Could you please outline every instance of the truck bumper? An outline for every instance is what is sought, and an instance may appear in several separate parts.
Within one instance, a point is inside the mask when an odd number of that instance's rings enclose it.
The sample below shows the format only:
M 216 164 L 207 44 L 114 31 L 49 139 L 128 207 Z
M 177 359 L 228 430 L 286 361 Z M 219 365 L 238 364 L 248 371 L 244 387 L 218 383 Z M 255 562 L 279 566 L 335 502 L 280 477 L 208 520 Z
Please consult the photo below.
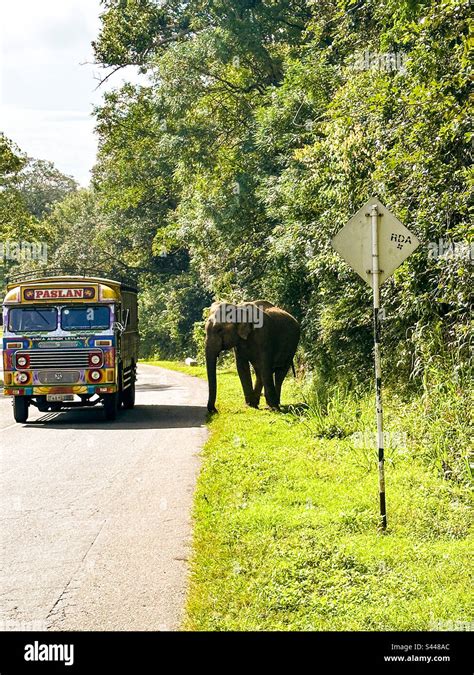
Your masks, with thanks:
M 106 383 L 108 384 L 90 385 L 55 386 L 41 386 L 11 387 L 5 387 L 3 393 L 7 396 L 15 396 L 19 395 L 36 396 L 61 393 L 66 394 L 89 395 L 118 392 L 118 388 L 116 384 Z

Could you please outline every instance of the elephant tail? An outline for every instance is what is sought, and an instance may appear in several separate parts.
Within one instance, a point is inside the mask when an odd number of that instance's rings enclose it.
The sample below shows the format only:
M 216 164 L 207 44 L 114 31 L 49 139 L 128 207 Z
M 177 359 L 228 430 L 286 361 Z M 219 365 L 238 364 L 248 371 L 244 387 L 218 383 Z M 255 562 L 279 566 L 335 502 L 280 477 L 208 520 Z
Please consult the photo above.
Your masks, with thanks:
M 294 363 L 292 360 L 291 366 L 294 378 L 296 378 L 296 373 Z

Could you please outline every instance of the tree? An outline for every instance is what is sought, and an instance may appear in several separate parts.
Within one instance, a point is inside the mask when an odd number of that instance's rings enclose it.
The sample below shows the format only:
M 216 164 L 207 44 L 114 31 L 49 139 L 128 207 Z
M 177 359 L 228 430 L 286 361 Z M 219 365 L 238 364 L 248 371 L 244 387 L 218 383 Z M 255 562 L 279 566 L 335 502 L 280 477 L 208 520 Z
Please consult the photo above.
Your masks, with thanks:
M 46 232 L 44 228 L 31 213 L 25 200 L 24 195 L 18 187 L 19 176 L 27 162 L 27 158 L 11 140 L 0 134 L 0 238 L 1 245 L 0 256 L 0 286 L 4 286 L 6 276 L 24 262 L 28 263 L 29 258 L 25 256 L 25 247 L 22 248 L 22 243 L 27 242 L 42 245 L 45 241 Z
M 78 184 L 74 179 L 60 172 L 51 161 L 29 158 L 16 178 L 16 185 L 23 198 L 27 208 L 34 217 L 41 219 L 49 213 L 54 203 L 61 201 L 69 194 L 77 190 Z
M 468 111 L 468 1 L 375 0 L 301 3 L 290 0 L 222 2 L 128 0 L 108 0 L 96 49 L 96 58 L 108 68 L 136 64 L 148 71 L 149 83 L 146 87 L 127 86 L 107 96 L 105 104 L 97 113 L 100 149 L 94 185 L 111 227 L 125 255 L 157 275 L 162 254 L 178 261 L 180 254 L 205 291 L 219 298 L 245 299 L 264 295 L 303 318 L 305 359 L 329 378 L 361 379 L 361 375 L 371 376 L 370 294 L 330 249 L 330 238 L 371 194 L 376 194 L 426 243 L 386 285 L 388 320 L 384 327 L 387 350 L 397 362 L 396 377 L 421 373 L 435 351 L 447 350 L 467 358 L 470 260 L 429 257 L 428 244 L 448 239 L 469 243 L 468 203 L 473 191 L 469 176 L 471 141 Z M 441 345 L 426 337 L 436 331 Z

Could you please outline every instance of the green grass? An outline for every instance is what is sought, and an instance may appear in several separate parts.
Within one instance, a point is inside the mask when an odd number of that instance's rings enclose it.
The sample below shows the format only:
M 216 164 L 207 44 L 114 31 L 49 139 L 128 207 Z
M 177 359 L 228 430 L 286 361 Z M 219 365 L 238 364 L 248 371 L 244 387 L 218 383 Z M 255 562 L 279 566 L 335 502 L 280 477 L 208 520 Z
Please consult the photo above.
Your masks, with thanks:
M 378 533 L 378 490 L 375 451 L 362 448 L 354 435 L 373 428 L 373 399 L 369 396 L 361 399 L 336 391 L 324 406 L 312 403 L 309 410 L 282 414 L 245 408 L 237 376 L 230 368 L 219 374 L 218 414 L 209 419 L 211 436 L 203 452 L 203 463 L 195 496 L 193 554 L 184 628 L 192 630 L 433 630 L 439 622 L 472 621 L 472 598 L 470 579 L 472 543 L 468 487 L 465 480 L 448 478 L 431 458 L 430 438 L 421 432 L 430 419 L 422 398 L 408 406 L 395 398 L 387 407 L 387 430 L 407 432 L 407 447 L 388 447 L 386 464 L 388 532 Z M 289 379 L 284 388 L 283 403 L 299 404 L 305 391 Z M 205 370 L 165 362 L 154 362 L 159 365 L 202 377 Z

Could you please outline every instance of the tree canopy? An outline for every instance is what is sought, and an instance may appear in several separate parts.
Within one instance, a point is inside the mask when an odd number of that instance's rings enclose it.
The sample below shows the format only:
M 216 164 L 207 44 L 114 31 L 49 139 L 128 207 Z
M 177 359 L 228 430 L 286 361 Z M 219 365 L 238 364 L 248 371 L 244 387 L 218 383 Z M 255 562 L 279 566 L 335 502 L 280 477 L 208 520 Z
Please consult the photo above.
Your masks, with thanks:
M 469 211 L 472 195 L 472 134 L 469 115 L 469 0 L 326 0 L 319 2 L 291 0 L 186 1 L 104 0 L 100 34 L 94 43 L 96 60 L 104 66 L 104 75 L 131 64 L 147 73 L 145 85 L 125 85 L 108 93 L 95 113 L 100 146 L 91 189 L 72 193 L 52 207 L 28 206 L 32 214 L 57 231 L 75 231 L 75 239 L 55 239 L 58 262 L 92 256 L 113 271 L 130 267 L 141 276 L 144 350 L 170 356 L 196 350 L 194 325 L 213 298 L 240 300 L 265 297 L 293 312 L 303 322 L 302 360 L 325 376 L 353 380 L 371 371 L 371 293 L 330 247 L 330 239 L 370 195 L 376 195 L 421 239 L 422 245 L 384 286 L 384 339 L 394 378 L 422 374 L 427 363 L 441 353 L 468 360 L 471 220 Z M 60 190 L 71 187 L 59 180 Z
M 431 349 L 450 348 L 465 351 L 469 319 L 470 259 L 465 245 L 469 246 L 470 155 L 472 147 L 469 117 L 468 2 L 399 0 L 306 2 L 243 0 L 236 3 L 123 1 L 105 1 L 101 32 L 95 44 L 96 58 L 111 69 L 134 63 L 148 73 L 149 85 L 138 87 L 126 86 L 108 96 L 96 115 L 101 145 L 94 185 L 103 208 L 120 216 L 122 236 L 128 237 L 124 250 L 152 270 L 156 256 L 185 252 L 193 282 L 211 296 L 238 299 L 265 296 L 294 312 L 303 321 L 306 361 L 328 373 L 365 371 L 370 361 L 371 340 L 370 293 L 330 248 L 330 238 L 371 194 L 376 194 L 424 243 L 384 288 L 386 312 L 385 334 L 393 362 L 404 375 L 422 369 Z M 433 255 L 441 240 L 462 243 L 461 255 Z

